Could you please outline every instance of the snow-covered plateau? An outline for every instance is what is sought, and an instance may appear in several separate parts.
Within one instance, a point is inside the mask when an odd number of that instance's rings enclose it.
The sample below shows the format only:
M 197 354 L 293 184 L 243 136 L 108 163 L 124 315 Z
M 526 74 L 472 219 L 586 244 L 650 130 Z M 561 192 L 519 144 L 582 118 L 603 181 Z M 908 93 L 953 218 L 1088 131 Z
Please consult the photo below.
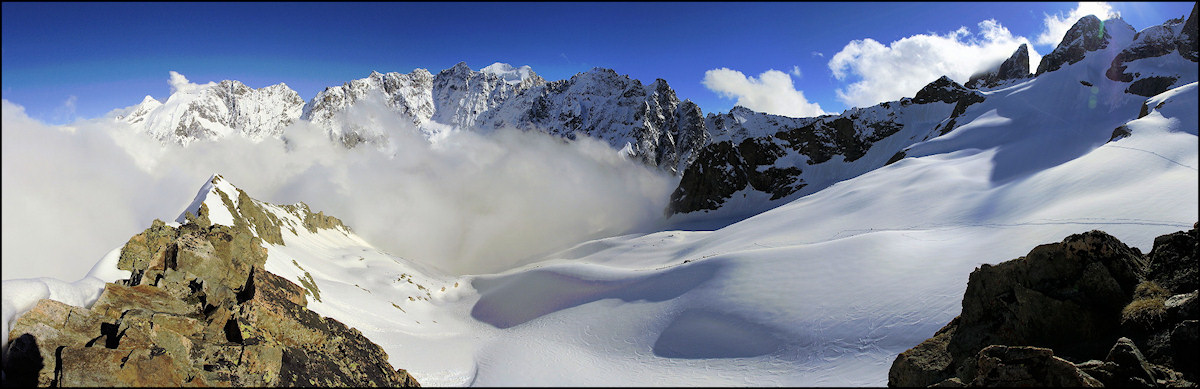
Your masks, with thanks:
M 975 92 L 984 97 L 951 114 L 956 104 L 940 102 L 856 109 L 840 116 L 871 124 L 893 119 L 904 127 L 867 147 L 855 162 L 838 153 L 821 165 L 797 149 L 788 149 L 771 167 L 799 166 L 811 187 L 774 198 L 752 187 L 737 188 L 714 212 L 672 215 L 656 226 L 585 241 L 498 272 L 459 274 L 420 260 L 392 255 L 348 228 L 283 230 L 283 244 L 264 243 L 269 255 L 264 269 L 298 284 L 314 284 L 320 296 L 309 296 L 308 309 L 356 328 L 386 351 L 393 366 L 403 368 L 427 386 L 884 386 L 896 355 L 924 341 L 959 313 L 968 276 L 974 268 L 1020 257 L 1039 244 L 1058 242 L 1068 235 L 1098 228 L 1147 253 L 1156 236 L 1191 228 L 1200 214 L 1197 65 L 1178 51 L 1130 61 L 1126 73 L 1176 77 L 1166 91 L 1147 97 L 1125 92 L 1131 83 L 1105 77 L 1116 55 L 1136 38 L 1115 26 L 1106 46 L 1055 70 Z M 120 113 L 122 120 L 153 127 L 168 119 L 218 131 L 176 132 L 183 144 L 221 136 L 265 115 L 282 121 L 333 118 L 353 101 L 373 97 L 427 135 L 430 122 L 457 128 L 473 125 L 532 129 L 559 118 L 575 122 L 563 126 L 600 140 L 628 156 L 650 156 L 651 165 L 681 174 L 703 147 L 720 141 L 769 140 L 784 128 L 767 128 L 772 120 L 790 129 L 834 117 L 783 120 L 740 108 L 726 115 L 740 124 L 695 133 L 687 118 L 699 118 L 660 81 L 646 86 L 603 71 L 583 73 L 569 80 L 545 82 L 528 68 L 496 64 L 477 71 L 457 66 L 434 75 L 426 71 L 380 74 L 327 89 L 307 104 L 277 87 L 249 90 L 239 83 L 180 90 L 165 103 L 149 99 Z M 3 280 L 4 344 L 13 320 L 42 297 L 87 307 L 106 283 L 129 276 L 115 267 L 122 240 L 85 277 L 74 284 L 48 278 Z M 205 205 L 212 223 L 229 224 L 242 215 L 219 198 L 238 199 L 236 182 L 214 174 L 191 202 L 179 198 L 180 217 Z M 216 101 L 228 95 L 249 95 L 262 104 L 188 111 L 185 102 Z M 279 219 L 299 224 L 308 210 L 265 205 Z M 1154 39 L 1180 32 L 1154 26 Z M 272 128 L 249 135 L 260 138 L 279 134 Z M 720 218 L 719 228 L 692 228 Z M 859 137 L 871 138 L 875 129 L 859 129 Z M 342 140 L 354 130 L 337 128 Z

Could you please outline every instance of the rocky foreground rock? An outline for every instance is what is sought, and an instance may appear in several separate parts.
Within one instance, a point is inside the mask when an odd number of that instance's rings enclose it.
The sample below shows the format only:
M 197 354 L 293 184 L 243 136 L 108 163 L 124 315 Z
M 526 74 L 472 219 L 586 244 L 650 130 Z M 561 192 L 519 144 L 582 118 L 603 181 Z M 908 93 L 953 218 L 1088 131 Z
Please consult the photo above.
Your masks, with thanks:
M 1060 243 L 1037 246 L 1026 256 L 992 266 L 984 264 L 971 273 L 963 301 L 963 313 L 921 344 L 897 356 L 889 372 L 889 386 L 1084 386 L 1195 387 L 1200 343 L 1200 315 L 1197 285 L 1198 252 L 1196 228 L 1157 237 L 1148 256 L 1099 230 L 1070 236 Z
M 231 226 L 210 223 L 204 205 L 197 216 L 176 228 L 156 220 L 151 227 L 129 240 L 122 250 L 118 268 L 132 272 L 131 278 L 108 284 L 91 308 L 75 307 L 44 298 L 13 323 L 5 366 L 5 386 L 420 386 L 404 369 L 393 369 L 384 350 L 354 329 L 306 309 L 308 290 L 262 269 L 268 252 L 251 228 L 273 241 L 270 227 L 280 228 L 266 213 L 243 208 Z M 319 214 L 307 228 L 321 228 L 321 224 L 341 224 L 338 220 Z M 257 207 L 255 202 L 242 200 L 239 208 Z

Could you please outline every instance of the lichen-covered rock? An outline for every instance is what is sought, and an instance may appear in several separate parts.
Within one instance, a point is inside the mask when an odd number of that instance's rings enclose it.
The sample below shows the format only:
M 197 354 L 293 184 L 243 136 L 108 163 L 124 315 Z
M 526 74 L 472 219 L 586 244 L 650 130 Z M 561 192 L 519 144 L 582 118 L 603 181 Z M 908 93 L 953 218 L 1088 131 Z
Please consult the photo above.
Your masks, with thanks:
M 420 386 L 405 370 L 392 369 L 386 353 L 357 330 L 306 309 L 305 289 L 262 269 L 267 257 L 259 234 L 279 231 L 281 221 L 261 204 L 240 192 L 234 226 L 207 223 L 206 206 L 177 229 L 157 220 L 149 229 L 129 239 L 117 266 L 131 272 L 131 278 L 107 285 L 90 310 L 43 299 L 13 323 L 5 369 L 6 383 L 43 386 Z M 318 214 L 315 220 L 323 228 L 341 222 Z M 222 199 L 231 210 L 235 209 L 227 197 Z

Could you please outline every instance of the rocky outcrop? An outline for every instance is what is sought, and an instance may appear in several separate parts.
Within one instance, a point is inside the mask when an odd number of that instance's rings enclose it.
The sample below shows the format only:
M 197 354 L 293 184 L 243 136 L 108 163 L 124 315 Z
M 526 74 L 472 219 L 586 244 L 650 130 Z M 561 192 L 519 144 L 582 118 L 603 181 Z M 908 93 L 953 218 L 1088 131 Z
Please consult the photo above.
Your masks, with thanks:
M 1038 246 L 1025 256 L 993 266 L 983 265 L 972 272 L 964 295 L 962 314 L 923 343 L 899 355 L 889 371 L 889 386 L 967 385 L 972 386 L 1142 386 L 1191 385 L 1196 382 L 1197 310 L 1195 269 L 1197 228 L 1159 237 L 1149 256 L 1098 230 L 1068 237 L 1063 242 Z M 1165 290 L 1159 282 L 1173 286 Z
M 235 214 L 233 226 L 209 223 L 207 203 L 178 228 L 156 220 L 151 227 L 130 239 L 121 252 L 117 267 L 131 272 L 131 278 L 108 284 L 91 308 L 73 307 L 45 298 L 13 323 L 5 368 L 6 383 L 56 386 L 419 386 L 412 376 L 389 365 L 387 354 L 358 331 L 330 318 L 322 317 L 306 308 L 308 290 L 263 269 L 268 257 L 262 239 L 253 232 L 279 228 L 280 222 L 270 226 L 262 214 L 249 211 L 260 204 L 241 198 L 242 209 Z M 311 228 L 342 225 L 336 219 L 316 213 Z
M 1106 47 L 1111 36 L 1105 29 L 1105 23 L 1094 15 L 1087 15 L 1078 20 L 1068 31 L 1055 49 L 1041 59 L 1036 71 L 1037 75 L 1057 70 L 1065 64 L 1073 64 L 1083 59 L 1086 53 L 1098 50 Z
M 1031 77 L 1030 68 L 1030 60 L 1027 44 L 1022 44 L 1018 48 L 1010 57 L 1000 64 L 998 68 L 979 74 L 972 76 L 965 86 L 972 89 L 989 88 L 997 86 L 1006 81 L 1023 79 Z

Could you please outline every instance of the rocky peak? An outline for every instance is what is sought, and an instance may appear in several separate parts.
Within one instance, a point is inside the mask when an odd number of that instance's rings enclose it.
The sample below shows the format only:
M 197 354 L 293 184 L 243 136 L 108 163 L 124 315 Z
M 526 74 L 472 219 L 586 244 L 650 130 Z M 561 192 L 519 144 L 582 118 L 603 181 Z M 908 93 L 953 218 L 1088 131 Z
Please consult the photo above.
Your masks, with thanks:
M 1086 53 L 1107 47 L 1111 34 L 1106 28 L 1106 23 L 1094 15 L 1088 15 L 1081 18 L 1070 28 L 1056 48 L 1050 53 L 1043 57 L 1037 68 L 1036 74 L 1040 75 L 1044 73 L 1057 70 L 1065 64 L 1073 64 L 1083 59 Z M 1125 28 L 1129 24 L 1122 23 Z
M 962 99 L 965 96 L 977 94 L 977 92 L 970 90 L 944 75 L 936 80 L 928 84 L 915 94 L 912 100 L 914 103 L 923 104 L 934 102 L 955 103 Z
M 288 207 L 259 203 L 214 174 L 200 193 L 217 193 L 225 212 L 237 212 L 230 224 L 212 223 L 221 218 L 203 201 L 184 223 L 174 226 L 155 220 L 149 228 L 131 238 L 121 251 L 117 268 L 131 272 L 131 278 L 108 284 L 91 308 L 74 307 L 45 298 L 12 324 L 11 341 L 4 368 L 6 385 L 71 386 L 420 386 L 405 370 L 391 367 L 386 353 L 357 330 L 308 310 L 306 294 L 318 298 L 311 290 L 316 285 L 299 286 L 266 270 L 269 217 Z M 225 193 L 232 189 L 238 192 L 237 201 Z
M 997 86 L 1005 81 L 1023 79 L 1033 76 L 1030 72 L 1030 66 L 1029 53 L 1027 44 L 1021 44 L 1013 54 L 996 68 L 984 73 L 973 76 L 964 86 L 973 89 L 988 88 Z
M 542 78 L 533 72 L 532 68 L 526 65 L 517 68 L 505 63 L 496 62 L 480 70 L 482 72 L 495 75 L 509 84 L 520 84 L 525 83 L 529 80 L 535 78 L 540 79 Z

